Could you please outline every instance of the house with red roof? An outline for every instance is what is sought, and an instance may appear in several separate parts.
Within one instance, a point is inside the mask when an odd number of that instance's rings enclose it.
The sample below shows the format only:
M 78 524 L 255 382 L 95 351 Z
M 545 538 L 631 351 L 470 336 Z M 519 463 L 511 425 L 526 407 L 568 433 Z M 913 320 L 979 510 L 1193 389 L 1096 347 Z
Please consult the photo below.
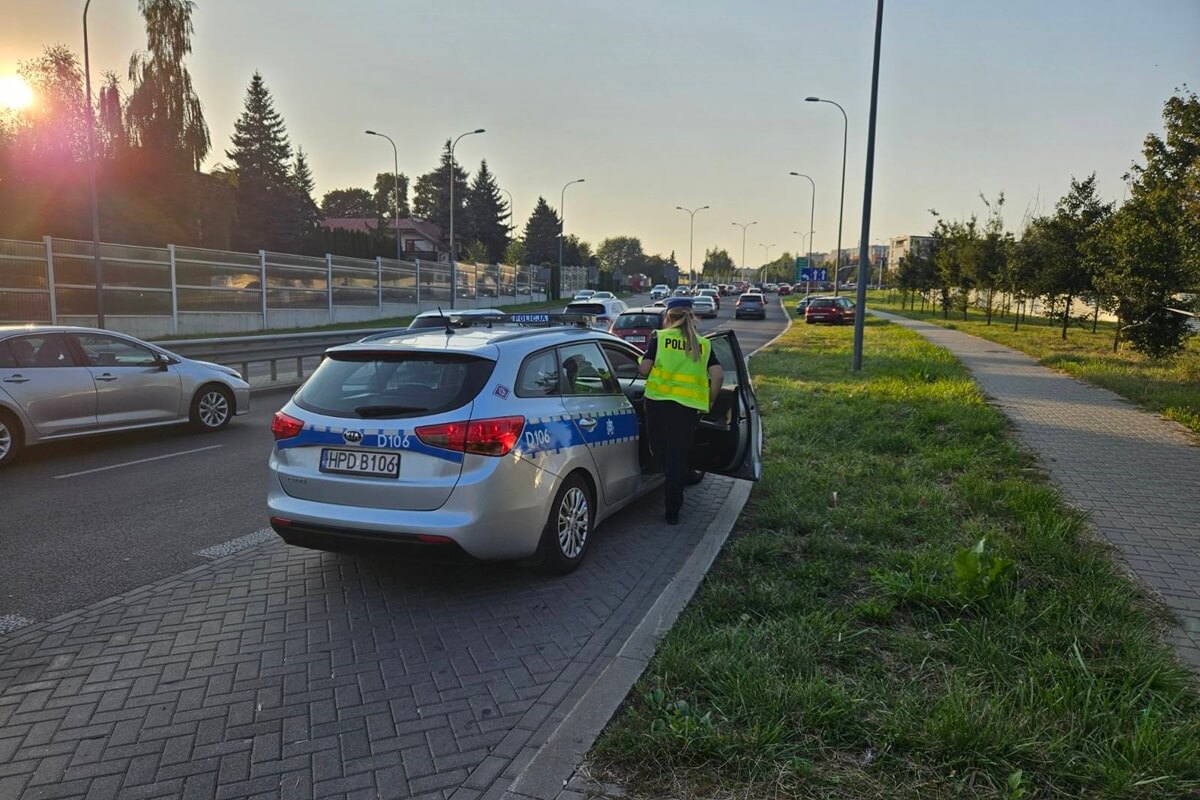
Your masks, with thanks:
M 439 225 L 419 218 L 410 217 L 384 223 L 393 227 L 400 238 L 401 248 L 406 258 L 448 261 L 448 248 L 444 240 L 442 229 Z M 372 218 L 325 218 L 320 222 L 321 226 L 333 230 L 342 230 L 369 233 L 375 232 L 379 220 Z

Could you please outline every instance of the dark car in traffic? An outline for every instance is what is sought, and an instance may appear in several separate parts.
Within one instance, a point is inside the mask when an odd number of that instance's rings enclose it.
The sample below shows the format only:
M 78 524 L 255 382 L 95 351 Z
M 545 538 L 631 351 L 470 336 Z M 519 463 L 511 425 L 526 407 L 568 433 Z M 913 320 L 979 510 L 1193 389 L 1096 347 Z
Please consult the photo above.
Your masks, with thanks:
M 741 295 L 738 299 L 736 304 L 735 315 L 736 319 L 753 318 L 762 319 L 766 319 L 766 302 L 763 295 L 755 293 L 747 293 Z

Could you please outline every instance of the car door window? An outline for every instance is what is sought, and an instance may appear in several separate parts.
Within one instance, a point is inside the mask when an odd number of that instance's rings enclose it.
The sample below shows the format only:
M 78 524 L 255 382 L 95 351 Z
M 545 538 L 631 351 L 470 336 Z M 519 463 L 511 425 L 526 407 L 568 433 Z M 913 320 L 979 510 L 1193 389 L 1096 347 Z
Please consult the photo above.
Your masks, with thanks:
M 552 348 L 526 357 L 518 373 L 516 392 L 518 397 L 534 398 L 561 395 L 560 380 L 557 354 Z
M 16 368 L 17 362 L 7 341 L 0 341 L 0 369 L 12 368 Z
M 639 358 L 622 348 L 605 344 L 603 348 L 617 378 L 622 380 L 638 378 Z
M 565 346 L 559 349 L 559 354 L 563 379 L 564 393 L 568 395 L 595 395 L 620 394 L 620 386 L 604 358 L 597 343 L 586 343 Z
M 159 363 L 153 350 L 123 339 L 97 334 L 76 334 L 75 338 L 83 351 L 90 367 L 156 367 Z
M 738 386 L 738 358 L 729 339 L 724 337 L 717 337 L 710 340 L 712 350 L 721 366 L 723 374 L 722 388 L 728 388 Z
M 78 366 L 66 336 L 62 334 L 43 334 L 18 337 L 10 340 L 10 348 L 18 368 L 49 368 Z

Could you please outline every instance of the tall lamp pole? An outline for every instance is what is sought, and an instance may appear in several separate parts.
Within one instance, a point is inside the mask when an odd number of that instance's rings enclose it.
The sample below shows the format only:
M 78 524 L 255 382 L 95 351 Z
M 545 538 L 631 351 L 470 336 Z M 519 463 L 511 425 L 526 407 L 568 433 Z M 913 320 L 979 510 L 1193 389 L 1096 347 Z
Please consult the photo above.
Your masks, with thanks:
M 760 246 L 764 248 L 764 264 L 760 272 L 760 280 L 766 281 L 765 274 L 770 265 L 769 255 L 770 249 L 777 245 L 773 244 L 766 244 L 760 243 Z
M 815 209 L 815 182 L 810 176 L 793 171 L 789 174 L 793 176 L 806 178 L 812 186 L 812 191 L 810 205 L 810 221 L 809 244 L 808 257 L 810 269 L 812 267 L 811 250 L 814 229 Z M 836 296 L 837 278 L 835 270 L 835 294 Z
M 870 277 L 869 252 L 869 242 L 872 194 L 880 58 L 884 0 L 877 0 L 877 6 L 870 106 L 867 139 L 863 208 L 860 238 L 859 273 L 856 295 L 857 306 L 855 316 L 852 370 L 859 371 L 862 367 L 862 358 L 866 296 L 866 284 Z
M 563 269 L 565 230 L 565 192 L 568 187 L 573 184 L 585 182 L 585 179 L 579 178 L 568 182 L 564 185 L 560 194 L 560 231 L 559 238 L 558 279 L 559 286 L 555 288 L 556 298 L 561 288 Z
M 396 259 L 401 261 L 402 255 L 401 238 L 398 225 L 399 221 L 399 211 L 400 201 L 398 163 L 398 151 L 395 142 L 387 135 L 371 130 L 366 130 L 364 134 L 381 137 L 385 139 L 391 144 L 394 155 L 394 220 L 393 222 L 396 241 Z
M 100 233 L 97 182 L 97 171 L 94 138 L 94 113 L 90 77 L 90 67 L 87 16 L 91 0 L 86 0 L 83 15 L 83 44 L 87 114 L 87 137 L 93 254 L 97 319 L 97 327 L 103 329 L 105 324 L 103 289 L 103 267 L 100 249 Z M 56 287 L 50 286 L 50 291 L 54 292 Z
M 839 216 L 837 246 L 837 254 L 835 258 L 834 295 L 838 296 L 838 268 L 840 267 L 844 205 L 846 162 L 848 135 L 848 120 L 845 110 L 841 105 L 834 101 L 813 96 L 805 97 L 806 102 L 818 102 L 827 103 L 835 106 L 841 111 L 844 121 L 841 191 L 839 206 Z M 882 13 L 882 6 L 880 6 L 880 16 Z
M 696 283 L 696 276 L 693 265 L 694 220 L 695 214 L 701 210 L 709 209 L 710 207 L 706 205 L 692 210 L 677 205 L 676 209 L 689 213 L 690 220 L 689 233 L 689 273 L 692 283 Z
M 731 224 L 742 228 L 743 235 L 742 250 L 742 258 L 740 264 L 741 269 L 746 269 L 745 258 L 746 234 L 747 228 L 758 223 L 756 222 L 743 223 L 733 222 Z
M 466 136 L 485 133 L 485 129 L 480 128 L 460 135 L 453 140 L 450 149 L 449 194 L 449 236 L 450 258 L 450 272 L 451 294 L 450 305 L 452 310 L 455 306 L 457 293 L 457 274 L 454 229 L 454 188 L 455 168 L 456 164 L 454 154 L 455 148 L 459 140 Z

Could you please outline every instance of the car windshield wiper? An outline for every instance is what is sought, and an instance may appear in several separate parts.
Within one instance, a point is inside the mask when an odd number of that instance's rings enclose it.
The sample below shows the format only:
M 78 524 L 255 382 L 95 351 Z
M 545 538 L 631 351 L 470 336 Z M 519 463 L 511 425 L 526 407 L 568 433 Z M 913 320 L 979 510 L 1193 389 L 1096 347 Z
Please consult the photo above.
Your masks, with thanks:
M 408 406 L 398 405 L 372 405 L 368 406 L 359 406 L 354 409 L 356 415 L 362 418 L 370 418 L 383 417 L 401 414 L 429 411 L 427 407 Z

